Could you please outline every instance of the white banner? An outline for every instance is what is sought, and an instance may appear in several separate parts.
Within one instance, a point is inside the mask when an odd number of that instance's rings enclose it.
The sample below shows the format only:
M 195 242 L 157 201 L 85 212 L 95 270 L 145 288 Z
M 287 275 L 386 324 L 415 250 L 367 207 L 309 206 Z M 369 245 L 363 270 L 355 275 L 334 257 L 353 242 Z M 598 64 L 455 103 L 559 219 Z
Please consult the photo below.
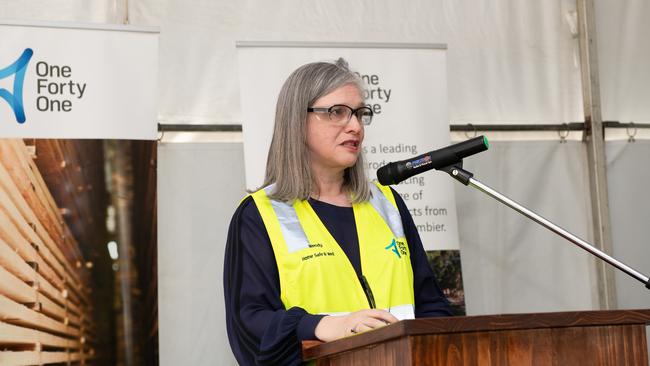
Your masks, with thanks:
M 137 28 L 126 26 L 103 26 L 56 24 L 5 24 L 0 24 L 2 39 L 0 47 L 0 137 L 23 138 L 90 138 L 113 139 L 155 139 L 157 134 L 157 106 L 158 32 L 152 29 Z
M 292 71 L 301 65 L 317 61 L 333 61 L 342 56 L 348 61 L 352 70 L 358 72 L 365 84 L 365 100 L 375 113 L 372 124 L 366 128 L 364 148 L 369 176 L 374 179 L 378 168 L 392 161 L 405 159 L 449 144 L 449 129 L 447 108 L 446 61 L 446 46 L 438 45 L 342 44 L 316 44 L 238 43 L 238 50 L 246 179 L 248 189 L 257 189 L 263 182 L 266 159 L 272 135 L 276 100 L 282 84 Z M 459 249 L 453 181 L 443 173 L 429 172 L 410 178 L 395 188 L 401 194 L 410 210 L 426 250 Z

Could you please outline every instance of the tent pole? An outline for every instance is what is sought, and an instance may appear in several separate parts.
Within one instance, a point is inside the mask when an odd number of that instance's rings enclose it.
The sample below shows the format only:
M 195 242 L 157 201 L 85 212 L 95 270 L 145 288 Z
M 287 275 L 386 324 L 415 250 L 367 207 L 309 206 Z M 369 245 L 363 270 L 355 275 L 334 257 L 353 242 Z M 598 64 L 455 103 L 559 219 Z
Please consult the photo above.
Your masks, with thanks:
M 594 0 L 576 0 L 579 29 L 579 40 L 583 101 L 585 122 L 583 140 L 586 144 L 587 152 L 594 239 L 597 248 L 606 253 L 612 253 L 612 239 L 607 186 L 606 165 L 601 107 L 600 89 L 597 50 Z M 598 296 L 600 309 L 605 310 L 617 308 L 615 281 L 613 269 L 603 262 L 599 261 L 595 263 L 598 287 Z

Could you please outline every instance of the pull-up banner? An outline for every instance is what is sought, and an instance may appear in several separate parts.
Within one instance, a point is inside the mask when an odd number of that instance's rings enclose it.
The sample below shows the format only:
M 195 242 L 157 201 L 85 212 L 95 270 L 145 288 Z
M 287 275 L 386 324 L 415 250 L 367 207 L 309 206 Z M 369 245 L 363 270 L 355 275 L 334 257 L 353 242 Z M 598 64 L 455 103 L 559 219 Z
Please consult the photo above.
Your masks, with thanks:
M 89 138 L 112 139 L 155 139 L 157 134 L 156 90 L 158 61 L 158 31 L 152 28 L 111 25 L 102 26 L 47 23 L 24 24 L 3 22 L 0 26 L 2 37 L 0 44 L 0 137 L 23 138 Z
M 248 189 L 257 189 L 263 182 L 266 158 L 272 135 L 277 97 L 283 83 L 292 71 L 304 64 L 317 61 L 333 61 L 343 56 L 365 84 L 364 96 L 366 104 L 375 112 L 372 124 L 366 127 L 363 148 L 368 176 L 374 180 L 378 168 L 392 161 L 406 159 L 448 145 L 450 140 L 447 109 L 446 72 L 446 46 L 431 44 L 365 44 L 281 43 L 239 42 L 238 52 L 243 128 L 246 180 Z M 444 174 L 429 172 L 410 178 L 396 187 L 408 206 L 427 250 L 459 249 L 453 181 Z

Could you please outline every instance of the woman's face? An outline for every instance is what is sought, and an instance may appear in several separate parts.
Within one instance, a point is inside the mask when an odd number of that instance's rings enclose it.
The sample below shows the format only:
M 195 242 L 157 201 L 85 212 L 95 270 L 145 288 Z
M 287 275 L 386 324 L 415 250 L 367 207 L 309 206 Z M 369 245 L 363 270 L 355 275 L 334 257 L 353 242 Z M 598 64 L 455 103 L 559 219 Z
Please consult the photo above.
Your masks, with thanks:
M 314 172 L 318 173 L 331 172 L 338 173 L 355 164 L 360 153 L 364 135 L 364 127 L 353 113 L 348 123 L 337 123 L 330 120 L 328 113 L 310 112 L 307 119 L 307 142 L 311 167 Z M 360 92 L 357 86 L 353 84 L 347 84 L 316 100 L 313 107 L 318 108 L 328 108 L 334 105 L 346 105 L 354 109 L 364 105 Z

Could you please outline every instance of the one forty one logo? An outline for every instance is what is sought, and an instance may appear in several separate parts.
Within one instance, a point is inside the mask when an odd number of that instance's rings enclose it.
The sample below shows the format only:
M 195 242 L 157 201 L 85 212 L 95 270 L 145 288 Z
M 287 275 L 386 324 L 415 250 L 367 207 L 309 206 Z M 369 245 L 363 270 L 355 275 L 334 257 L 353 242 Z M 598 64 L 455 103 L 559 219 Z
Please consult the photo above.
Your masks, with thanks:
M 68 65 L 61 65 L 49 64 L 43 60 L 35 63 L 36 85 L 36 93 L 35 108 L 40 112 L 72 112 L 73 103 L 72 99 L 80 99 L 84 96 L 86 89 L 86 83 L 77 82 L 72 80 L 72 67 Z M 33 49 L 27 48 L 15 62 L 0 71 L 0 80 L 14 75 L 13 92 L 0 87 L 0 97 L 6 101 L 13 110 L 16 121 L 21 124 L 25 122 L 26 118 L 23 97 L 23 88 L 28 65 L 33 55 Z
M 6 68 L 0 70 L 0 79 L 6 78 L 14 74 L 13 91 L 11 92 L 3 88 L 0 88 L 0 97 L 6 101 L 12 109 L 14 113 L 16 121 L 21 124 L 25 122 L 26 118 L 24 110 L 23 97 L 23 87 L 26 69 L 29 62 L 33 54 L 33 49 L 27 48 L 17 60 Z
M 38 61 L 35 65 L 37 80 L 36 90 L 38 95 L 36 99 L 36 107 L 38 111 L 45 112 L 71 112 L 73 104 L 72 98 L 81 99 L 86 91 L 86 83 L 77 82 L 71 79 L 72 75 L 72 67 L 68 65 L 57 65 L 49 64 L 43 61 Z
M 398 241 L 394 239 L 393 239 L 391 243 L 383 249 L 393 252 L 397 257 L 398 258 L 400 258 L 407 255 L 406 246 L 404 242 Z

